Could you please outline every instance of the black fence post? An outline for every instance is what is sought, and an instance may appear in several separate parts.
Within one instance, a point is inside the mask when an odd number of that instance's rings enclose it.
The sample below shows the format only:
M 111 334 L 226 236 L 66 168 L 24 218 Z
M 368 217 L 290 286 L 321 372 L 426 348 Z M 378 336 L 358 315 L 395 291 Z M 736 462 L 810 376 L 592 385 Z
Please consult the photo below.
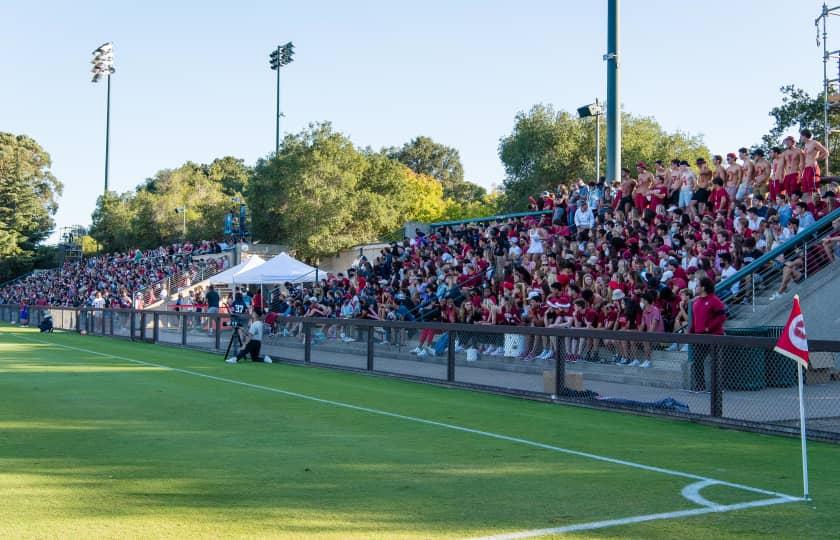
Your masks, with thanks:
M 115 313 L 114 311 L 110 311 L 108 312 L 109 318 L 109 335 L 112 336 L 114 335 L 114 325 Z
M 374 327 L 370 325 L 367 329 L 367 362 L 366 369 L 369 371 L 373 371 L 374 363 Z
M 187 328 L 188 320 L 186 314 L 182 313 L 179 316 L 179 321 L 181 325 L 181 345 L 186 347 L 187 341 Z
M 141 310 L 140 315 L 140 337 L 141 341 L 146 341 L 146 312 Z
M 455 337 L 452 332 L 448 332 L 447 361 L 447 382 L 455 382 Z
M 159 339 L 159 325 L 160 319 L 159 312 L 155 312 L 153 315 L 153 343 L 158 343 Z
M 557 398 L 566 394 L 565 377 L 565 342 L 563 337 L 558 336 L 555 338 L 557 341 L 557 345 L 555 351 L 555 395 Z
M 723 402 L 720 381 L 720 370 L 719 351 L 717 345 L 711 345 L 711 405 L 711 416 L 716 417 L 722 417 Z
M 217 313 L 214 318 L 215 326 L 214 333 L 215 349 L 220 351 L 221 345 L 221 316 Z
M 304 336 L 304 363 L 311 363 L 311 343 L 312 339 L 311 326 L 306 323 L 303 324 Z
M 105 313 L 104 309 L 100 309 L 99 312 L 100 316 L 101 330 L 101 335 L 106 335 Z
M 130 312 L 130 338 L 133 342 L 135 339 L 136 316 L 136 312 L 133 308 Z

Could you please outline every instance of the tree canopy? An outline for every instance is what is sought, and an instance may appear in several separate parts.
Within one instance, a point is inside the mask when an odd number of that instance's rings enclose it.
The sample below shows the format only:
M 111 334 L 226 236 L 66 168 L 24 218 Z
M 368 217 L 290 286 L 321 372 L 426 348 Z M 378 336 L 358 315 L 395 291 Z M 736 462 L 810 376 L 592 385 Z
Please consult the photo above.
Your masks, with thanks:
M 187 163 L 175 169 L 165 169 L 147 179 L 134 190 L 121 194 L 110 192 L 99 198 L 93 214 L 90 235 L 108 251 L 155 247 L 166 243 L 180 240 L 183 235 L 183 217 L 175 208 L 185 208 L 187 235 L 189 239 L 211 239 L 220 237 L 225 213 L 233 206 L 233 197 L 240 196 L 252 172 L 241 160 L 231 157 L 225 157 L 208 164 Z
M 499 145 L 499 155 L 505 170 L 503 207 L 511 210 L 524 208 L 528 197 L 543 190 L 554 188 L 559 184 L 567 184 L 579 178 L 593 180 L 595 169 L 595 130 L 591 120 L 582 120 L 568 112 L 555 110 L 551 105 L 539 104 L 529 111 L 516 114 L 512 133 L 502 138 Z M 680 132 L 668 133 L 652 118 L 635 116 L 624 113 L 622 117 L 622 165 L 632 169 L 632 165 L 639 161 L 651 162 L 657 159 L 679 158 L 689 160 L 699 157 L 709 158 L 709 153 L 700 136 L 693 136 Z M 601 152 L 601 170 L 605 171 L 606 152 Z
M 443 189 L 444 198 L 453 199 L 457 201 L 469 202 L 478 200 L 486 195 L 486 190 L 482 187 L 471 182 L 465 181 L 463 168 L 458 150 L 436 142 L 425 136 L 419 136 L 406 143 L 402 147 L 383 150 L 387 156 L 403 164 L 416 173 L 434 178 L 439 181 Z
M 19 270 L 34 256 L 38 244 L 48 237 L 54 227 L 53 217 L 57 209 L 56 197 L 62 193 L 62 185 L 50 172 L 51 162 L 49 154 L 34 140 L 27 136 L 0 132 L 0 255 L 4 262 L 0 266 L 0 280 Z
M 781 147 L 781 140 L 788 135 L 793 135 L 797 140 L 799 130 L 807 128 L 811 130 L 816 139 L 820 139 L 830 152 L 830 166 L 832 171 L 840 170 L 840 144 L 835 139 L 831 139 L 827 142 L 822 140 L 824 136 L 824 92 L 812 96 L 804 90 L 793 85 L 787 85 L 780 88 L 782 103 L 770 110 L 769 115 L 774 119 L 774 124 L 770 131 L 762 137 L 761 142 L 753 146 L 762 148 L 766 151 L 775 146 Z M 829 108 L 829 125 L 834 126 L 840 125 L 840 111 L 834 108 Z M 836 94 L 837 88 L 832 86 L 829 90 L 829 94 Z
M 329 123 L 315 123 L 300 133 L 285 136 L 279 154 L 259 161 L 247 189 L 247 198 L 251 207 L 254 233 L 264 241 L 289 243 L 301 257 L 316 258 L 332 254 L 358 244 L 374 241 L 399 228 L 407 221 L 432 221 L 441 217 L 446 209 L 442 186 L 435 178 L 415 172 L 384 154 L 358 150 L 346 136 L 333 130 Z

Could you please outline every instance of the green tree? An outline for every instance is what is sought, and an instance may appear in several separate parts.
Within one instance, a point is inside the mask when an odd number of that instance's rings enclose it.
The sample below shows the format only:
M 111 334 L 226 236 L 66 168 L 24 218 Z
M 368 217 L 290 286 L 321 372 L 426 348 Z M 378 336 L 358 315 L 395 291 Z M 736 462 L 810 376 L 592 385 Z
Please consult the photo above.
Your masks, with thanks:
M 399 148 L 392 148 L 384 150 L 387 156 L 403 164 L 416 173 L 432 177 L 439 181 L 443 188 L 443 197 L 452 198 L 458 201 L 471 201 L 479 199 L 486 194 L 486 190 L 478 185 L 464 180 L 464 173 L 458 150 L 436 142 L 427 136 L 418 136 Z
M 782 99 L 781 104 L 773 108 L 768 114 L 773 118 L 774 124 L 770 131 L 762 137 L 761 142 L 753 146 L 762 148 L 766 151 L 775 146 L 781 146 L 782 139 L 788 135 L 793 135 L 797 140 L 799 130 L 807 128 L 811 130 L 815 137 L 823 142 L 830 151 L 830 168 L 834 171 L 840 170 L 840 145 L 835 138 L 829 140 L 827 144 L 823 141 L 825 129 L 824 112 L 824 93 L 820 91 L 817 95 L 812 96 L 804 90 L 793 85 L 787 85 L 780 88 Z M 840 125 L 840 110 L 833 107 L 829 109 L 829 126 L 835 126 Z M 836 88 L 832 86 L 829 90 L 829 95 L 836 93 Z
M 39 245 L 54 229 L 53 217 L 57 209 L 56 197 L 62 193 L 62 185 L 50 172 L 51 162 L 49 154 L 33 139 L 27 136 L 0 132 L 0 281 L 4 281 L 14 276 L 31 270 L 36 262 L 49 260 L 43 255 Z
M 594 151 L 595 146 L 594 129 L 591 122 L 581 120 L 566 111 L 556 111 L 551 105 L 535 105 L 528 113 L 521 112 L 516 115 L 512 134 L 502 137 L 499 147 L 499 154 L 507 175 L 503 184 L 504 196 L 500 206 L 506 210 L 521 210 L 526 208 L 528 197 L 561 184 L 568 184 L 578 179 L 593 180 L 595 170 Z M 622 164 L 635 173 L 633 165 L 639 161 L 651 162 L 657 159 L 669 160 L 677 157 L 690 161 L 697 157 L 708 157 L 709 153 L 700 136 L 691 136 L 682 132 L 668 133 L 652 118 L 622 114 Z M 605 171 L 606 152 L 602 152 L 601 170 Z
M 345 135 L 335 132 L 329 123 L 311 124 L 304 132 L 285 137 L 278 155 L 259 161 L 248 186 L 247 199 L 252 210 L 254 234 L 263 241 L 288 244 L 302 257 L 314 260 L 360 244 L 377 240 L 400 228 L 407 221 L 431 221 L 439 218 L 446 207 L 441 184 L 437 179 L 415 172 L 382 152 L 359 151 Z
M 53 217 L 57 209 L 56 197 L 62 193 L 62 185 L 50 172 L 51 162 L 49 154 L 34 140 L 24 135 L 14 135 L 10 133 L 0 133 L 0 255 L 8 256 L 33 251 L 37 245 L 51 233 L 54 227 Z

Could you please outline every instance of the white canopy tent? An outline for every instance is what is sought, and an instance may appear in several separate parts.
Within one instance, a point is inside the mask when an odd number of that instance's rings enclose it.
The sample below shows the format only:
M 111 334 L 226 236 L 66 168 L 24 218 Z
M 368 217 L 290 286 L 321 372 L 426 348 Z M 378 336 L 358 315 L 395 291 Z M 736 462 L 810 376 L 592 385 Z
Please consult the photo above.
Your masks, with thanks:
M 312 282 L 316 281 L 316 269 L 298 260 L 283 252 L 258 267 L 237 275 L 236 279 L 237 283 L 248 284 L 258 284 L 271 283 L 275 284 L 288 282 L 297 283 Z
M 219 273 L 209 279 L 210 283 L 214 285 L 236 283 L 243 283 L 238 276 L 244 273 L 258 268 L 266 263 L 266 261 L 257 255 L 253 255 L 246 261 L 241 262 L 241 263 Z

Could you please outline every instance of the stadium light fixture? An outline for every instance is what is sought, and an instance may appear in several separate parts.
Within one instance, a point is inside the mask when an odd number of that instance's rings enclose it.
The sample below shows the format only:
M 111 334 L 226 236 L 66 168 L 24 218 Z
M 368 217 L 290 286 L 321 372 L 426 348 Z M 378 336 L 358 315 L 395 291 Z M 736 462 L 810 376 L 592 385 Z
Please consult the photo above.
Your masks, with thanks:
M 577 109 L 578 114 L 581 119 L 589 117 L 595 117 L 595 159 L 596 167 L 595 178 L 596 182 L 600 181 L 600 119 L 604 112 L 603 108 L 596 97 L 595 103 L 583 106 Z
M 92 82 L 97 83 L 104 77 L 107 81 L 106 114 L 105 166 L 104 191 L 107 195 L 108 188 L 109 172 L 109 152 L 110 130 L 110 106 L 111 84 L 111 75 L 115 73 L 113 43 L 107 42 L 96 49 L 92 52 L 93 58 L 91 61 L 92 67 L 91 72 L 93 73 Z
M 294 46 L 292 42 L 287 42 L 286 44 L 277 46 L 270 54 L 270 68 L 277 72 L 276 79 L 276 134 L 275 155 L 279 154 L 280 134 L 280 118 L 282 114 L 280 110 L 280 68 L 288 65 L 293 61 L 294 53 Z

